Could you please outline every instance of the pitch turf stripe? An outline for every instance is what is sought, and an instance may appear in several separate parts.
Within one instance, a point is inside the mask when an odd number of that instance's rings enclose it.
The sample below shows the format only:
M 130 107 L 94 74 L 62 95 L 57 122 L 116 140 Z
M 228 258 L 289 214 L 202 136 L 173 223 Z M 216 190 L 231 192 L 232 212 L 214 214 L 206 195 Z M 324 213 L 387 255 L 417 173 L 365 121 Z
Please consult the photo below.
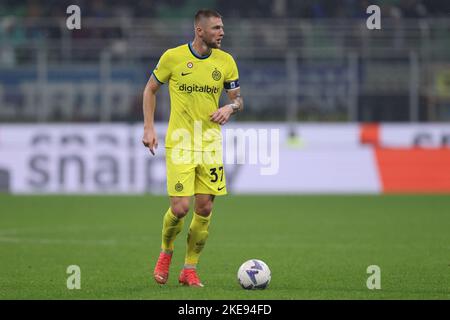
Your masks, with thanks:
M 119 244 L 116 240 L 87 240 L 65 239 L 56 239 L 34 238 L 29 238 L 7 237 L 0 237 L 0 243 L 32 244 L 45 245 L 80 245 L 111 246 L 115 246 Z

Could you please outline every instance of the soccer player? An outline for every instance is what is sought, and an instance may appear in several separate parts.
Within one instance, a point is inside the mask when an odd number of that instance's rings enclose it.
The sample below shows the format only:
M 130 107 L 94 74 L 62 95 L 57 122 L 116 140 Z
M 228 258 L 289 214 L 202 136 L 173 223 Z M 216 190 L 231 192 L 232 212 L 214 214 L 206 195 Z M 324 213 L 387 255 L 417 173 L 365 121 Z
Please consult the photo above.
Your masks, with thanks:
M 191 197 L 195 195 L 194 211 L 188 234 L 184 266 L 179 276 L 179 282 L 184 285 L 196 287 L 203 287 L 195 269 L 207 239 L 214 199 L 216 195 L 225 195 L 227 191 L 222 155 L 222 148 L 220 126 L 228 122 L 230 116 L 243 110 L 243 102 L 240 91 L 237 66 L 232 56 L 221 50 L 221 42 L 224 36 L 224 28 L 221 16 L 217 11 L 204 9 L 196 12 L 194 26 L 195 36 L 192 42 L 164 51 L 145 88 L 143 98 L 144 127 L 143 143 L 154 156 L 158 141 L 154 126 L 154 114 L 156 102 L 156 93 L 162 84 L 168 83 L 171 103 L 171 113 L 165 140 L 167 177 L 167 188 L 170 199 L 170 206 L 163 219 L 161 251 L 154 270 L 154 280 L 160 284 L 165 284 L 168 279 L 175 238 L 182 229 L 185 217 L 189 211 Z M 231 103 L 219 108 L 219 98 L 224 88 Z

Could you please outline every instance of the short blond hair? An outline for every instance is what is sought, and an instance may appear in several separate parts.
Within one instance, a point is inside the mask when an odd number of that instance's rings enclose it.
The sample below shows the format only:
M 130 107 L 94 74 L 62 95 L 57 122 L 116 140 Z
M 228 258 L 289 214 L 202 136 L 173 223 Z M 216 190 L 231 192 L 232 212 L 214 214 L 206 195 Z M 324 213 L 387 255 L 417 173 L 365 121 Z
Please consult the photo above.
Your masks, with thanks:
M 196 26 L 200 20 L 204 18 L 216 17 L 217 18 L 222 18 L 222 17 L 216 10 L 208 9 L 199 9 L 195 15 L 195 20 L 194 18 L 195 24 Z

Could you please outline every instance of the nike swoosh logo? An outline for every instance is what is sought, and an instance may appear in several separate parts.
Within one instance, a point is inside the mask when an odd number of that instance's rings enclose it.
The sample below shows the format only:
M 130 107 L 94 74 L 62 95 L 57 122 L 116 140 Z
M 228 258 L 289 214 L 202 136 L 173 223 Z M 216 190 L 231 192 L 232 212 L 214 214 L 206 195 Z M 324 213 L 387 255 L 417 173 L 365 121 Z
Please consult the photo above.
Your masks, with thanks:
M 184 76 L 191 74 L 193 72 L 185 73 L 182 72 L 181 75 Z
M 219 186 L 217 190 L 220 191 L 226 187 L 224 186 L 220 188 Z

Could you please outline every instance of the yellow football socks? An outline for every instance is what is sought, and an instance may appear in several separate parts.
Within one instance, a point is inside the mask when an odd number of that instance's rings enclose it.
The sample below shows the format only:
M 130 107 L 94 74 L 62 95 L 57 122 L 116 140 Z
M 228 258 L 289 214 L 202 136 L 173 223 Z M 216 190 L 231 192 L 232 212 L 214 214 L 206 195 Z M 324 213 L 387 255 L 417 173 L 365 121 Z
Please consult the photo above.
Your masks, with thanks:
M 208 217 L 204 217 L 194 212 L 192 221 L 190 225 L 187 241 L 187 248 L 185 260 L 185 267 L 195 267 L 198 262 L 200 254 L 205 244 L 208 237 L 208 229 L 212 212 Z
M 174 215 L 170 207 L 169 208 L 165 215 L 163 220 L 162 239 L 162 244 L 161 246 L 162 250 L 168 253 L 173 252 L 174 248 L 174 242 L 176 237 L 181 231 L 183 227 L 184 223 L 184 218 L 179 218 Z

